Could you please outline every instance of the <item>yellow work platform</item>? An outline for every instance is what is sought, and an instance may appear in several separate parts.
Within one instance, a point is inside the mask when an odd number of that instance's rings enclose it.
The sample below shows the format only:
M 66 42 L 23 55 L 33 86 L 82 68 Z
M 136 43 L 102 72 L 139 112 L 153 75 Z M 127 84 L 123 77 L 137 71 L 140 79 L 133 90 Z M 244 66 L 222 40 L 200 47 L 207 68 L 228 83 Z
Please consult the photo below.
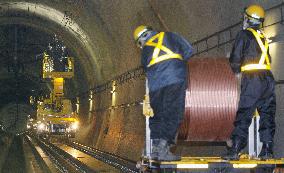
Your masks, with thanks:
M 240 160 L 232 161 L 225 160 L 220 157 L 182 157 L 181 161 L 162 161 L 150 160 L 144 157 L 139 165 L 141 172 L 151 172 L 155 172 L 154 170 L 159 172 L 163 172 L 163 170 L 175 170 L 174 172 L 180 170 L 184 170 L 181 172 L 195 172 L 199 170 L 203 172 L 226 173 L 226 172 L 231 173 L 236 172 L 233 170 L 245 170 L 266 169 L 270 169 L 272 173 L 274 172 L 279 173 L 284 173 L 284 158 L 275 159 L 267 160 L 262 160 L 255 158 L 251 158 L 245 157 L 247 158 L 241 156 Z
M 74 71 L 70 71 L 72 72 L 43 72 L 43 78 L 72 78 L 74 75 Z

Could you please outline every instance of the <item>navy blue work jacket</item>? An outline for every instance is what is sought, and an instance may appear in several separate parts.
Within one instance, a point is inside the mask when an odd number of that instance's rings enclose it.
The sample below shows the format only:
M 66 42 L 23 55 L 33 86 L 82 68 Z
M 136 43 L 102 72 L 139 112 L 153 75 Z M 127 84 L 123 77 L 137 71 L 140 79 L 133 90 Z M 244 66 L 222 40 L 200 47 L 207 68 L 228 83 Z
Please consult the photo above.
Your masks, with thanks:
M 163 41 L 163 46 L 168 48 L 174 53 L 180 54 L 183 58 L 183 60 L 177 59 L 171 59 L 160 62 L 149 67 L 146 66 L 150 63 L 152 58 L 154 47 L 150 46 L 144 46 L 142 50 L 142 55 L 141 60 L 147 76 L 148 80 L 149 91 L 152 92 L 169 85 L 179 83 L 183 83 L 187 84 L 187 76 L 188 72 L 187 67 L 188 67 L 187 62 L 193 53 L 193 49 L 189 42 L 179 35 L 175 33 L 170 32 L 166 32 Z M 159 56 L 166 54 L 161 49 Z M 152 35 L 153 36 L 159 33 L 153 32 Z
M 257 41 L 253 34 L 250 31 L 246 30 L 242 30 L 237 34 L 230 57 L 229 61 L 233 72 L 236 73 L 240 73 L 241 71 L 241 67 L 248 64 L 258 64 L 261 57 L 262 53 L 260 46 L 259 46 Z M 268 54 L 270 62 L 271 64 L 271 58 L 268 50 Z M 264 42 L 263 38 L 262 41 Z

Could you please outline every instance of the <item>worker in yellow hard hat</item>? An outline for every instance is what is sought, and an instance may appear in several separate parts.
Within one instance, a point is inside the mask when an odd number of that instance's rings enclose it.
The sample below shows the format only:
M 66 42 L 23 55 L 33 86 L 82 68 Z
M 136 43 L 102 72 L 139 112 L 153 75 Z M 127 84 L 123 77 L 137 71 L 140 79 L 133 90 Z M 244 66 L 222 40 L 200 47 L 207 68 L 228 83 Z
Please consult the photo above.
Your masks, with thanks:
M 175 137 L 180 123 L 184 116 L 185 102 L 185 93 L 187 86 L 187 73 L 188 75 L 187 66 L 188 68 L 187 62 L 193 53 L 192 46 L 182 37 L 176 33 L 168 32 L 158 32 L 147 26 L 142 25 L 136 28 L 134 32 L 134 39 L 138 47 L 142 48 L 142 57 L 141 61 L 146 73 L 148 81 L 150 104 L 154 112 L 154 116 L 150 118 L 149 123 L 151 134 L 152 147 L 151 156 L 152 159 L 163 160 L 167 161 L 180 160 L 180 156 L 176 156 L 169 151 L 170 146 L 175 143 Z
M 246 146 L 248 137 L 248 129 L 251 123 L 255 110 L 259 111 L 260 119 L 260 125 L 259 129 L 260 137 L 260 141 L 264 144 L 259 155 L 262 160 L 273 158 L 273 141 L 275 130 L 275 113 L 276 109 L 275 88 L 275 83 L 273 75 L 271 71 L 271 58 L 269 54 L 269 49 L 268 42 L 264 35 L 262 28 L 265 16 L 265 11 L 260 5 L 251 5 L 245 9 L 244 13 L 243 28 L 238 34 L 235 40 L 231 54 L 229 59 L 232 70 L 237 76 L 241 77 L 241 90 L 239 103 L 234 124 L 235 127 L 231 135 L 231 137 L 233 144 L 224 159 L 235 160 L 239 159 L 239 152 Z

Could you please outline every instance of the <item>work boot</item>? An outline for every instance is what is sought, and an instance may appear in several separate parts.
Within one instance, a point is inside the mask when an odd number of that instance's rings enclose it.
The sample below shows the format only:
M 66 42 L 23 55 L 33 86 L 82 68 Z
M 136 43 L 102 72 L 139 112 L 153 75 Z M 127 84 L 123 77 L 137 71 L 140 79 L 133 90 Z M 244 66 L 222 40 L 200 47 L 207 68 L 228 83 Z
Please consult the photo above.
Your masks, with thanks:
M 239 154 L 240 152 L 244 146 L 244 142 L 243 141 L 239 139 L 235 139 L 234 141 L 233 139 L 233 143 L 232 147 L 230 147 L 226 155 L 222 157 L 223 159 L 228 160 L 239 160 Z
M 159 149 L 158 147 L 159 145 L 160 140 L 158 139 L 152 139 L 151 154 L 150 153 L 151 159 L 156 160 L 158 159 Z
M 272 159 L 274 157 L 273 154 L 273 142 L 263 142 L 262 150 L 261 151 L 259 155 L 257 156 L 262 160 Z
M 167 141 L 163 139 L 160 139 L 159 141 L 158 150 L 159 148 L 158 155 L 158 159 L 156 160 L 163 161 L 176 161 L 181 160 L 181 157 L 179 156 L 177 156 L 170 152 L 169 145 Z

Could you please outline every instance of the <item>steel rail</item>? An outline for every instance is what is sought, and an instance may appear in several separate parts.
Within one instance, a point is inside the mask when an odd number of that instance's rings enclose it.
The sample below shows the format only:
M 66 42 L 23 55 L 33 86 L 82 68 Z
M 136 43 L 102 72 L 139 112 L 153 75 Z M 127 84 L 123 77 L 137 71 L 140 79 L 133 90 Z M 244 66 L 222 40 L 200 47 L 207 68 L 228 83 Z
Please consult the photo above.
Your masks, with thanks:
M 25 135 L 24 138 L 24 139 L 28 144 L 31 149 L 32 152 L 37 162 L 41 169 L 44 173 L 51 173 L 51 171 L 44 160 L 43 159 L 40 154 L 35 147 L 35 146 L 32 142 L 31 138 L 30 137 Z
M 51 143 L 47 140 L 45 140 L 41 138 L 42 143 L 43 142 L 48 146 L 54 151 L 57 153 L 66 160 L 80 172 L 85 173 L 94 173 L 95 171 L 80 161 L 76 158 L 75 158 L 71 155 L 58 147 Z
M 136 162 L 132 160 L 127 159 L 117 155 L 94 148 L 81 144 L 77 142 L 66 142 L 65 144 L 82 152 L 92 157 L 116 168 L 123 172 L 128 173 L 138 173 L 139 171 L 136 167 Z
M 56 146 L 44 139 L 33 136 L 33 140 L 34 138 L 35 140 L 45 153 L 46 152 L 52 159 L 54 164 L 59 167 L 60 171 L 63 172 L 78 172 L 78 171 L 82 173 L 91 173 L 96 172 L 90 168 L 86 165 L 68 153 Z
M 48 154 L 48 156 L 57 169 L 62 173 L 67 173 L 71 172 L 69 167 L 68 169 L 66 166 L 67 165 L 62 164 L 63 161 L 61 160 L 60 159 L 59 155 L 58 155 L 51 150 L 42 143 L 35 138 L 28 135 L 28 138 L 29 136 L 32 140 L 36 140 L 35 141 L 38 145 L 43 151 L 47 156 Z

